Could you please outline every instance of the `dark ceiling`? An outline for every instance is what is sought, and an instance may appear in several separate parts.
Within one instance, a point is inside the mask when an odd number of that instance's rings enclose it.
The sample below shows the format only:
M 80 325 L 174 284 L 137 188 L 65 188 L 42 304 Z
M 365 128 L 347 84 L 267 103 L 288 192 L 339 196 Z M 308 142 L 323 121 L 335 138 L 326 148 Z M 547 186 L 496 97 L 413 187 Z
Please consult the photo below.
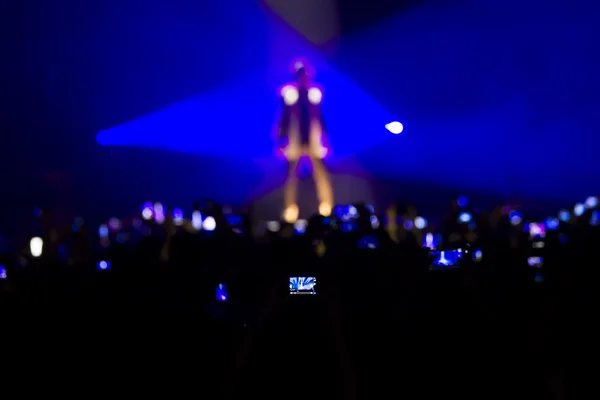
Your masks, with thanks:
M 341 21 L 341 27 L 344 34 L 351 34 L 368 26 L 375 23 L 380 19 L 388 17 L 401 11 L 409 10 L 414 7 L 425 2 L 427 0 L 386 0 L 368 1 L 346 0 L 339 0 L 338 8 Z

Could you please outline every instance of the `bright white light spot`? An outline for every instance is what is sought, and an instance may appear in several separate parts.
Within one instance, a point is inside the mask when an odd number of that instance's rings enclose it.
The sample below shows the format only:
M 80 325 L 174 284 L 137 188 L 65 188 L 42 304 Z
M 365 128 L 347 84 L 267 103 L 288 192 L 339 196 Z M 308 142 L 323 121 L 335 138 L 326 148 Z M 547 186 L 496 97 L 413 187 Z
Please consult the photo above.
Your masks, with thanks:
M 370 217 L 370 221 L 372 229 L 378 229 L 380 225 L 380 224 L 379 220 L 377 216 L 374 215 Z
M 434 236 L 432 233 L 427 233 L 424 240 L 425 244 L 424 247 L 434 250 L 435 249 Z
M 416 228 L 419 229 L 423 229 L 427 226 L 427 222 L 424 218 L 420 217 L 416 217 L 414 223 Z
M 161 224 L 164 222 L 166 218 L 164 208 L 162 204 L 160 203 L 155 203 L 154 206 L 154 217 L 157 223 Z
M 458 220 L 463 223 L 470 223 L 472 219 L 472 218 L 471 214 L 467 212 L 464 212 L 460 214 Z
M 152 219 L 153 216 L 153 212 L 151 208 L 144 208 L 142 212 L 142 218 L 146 220 L 148 220 Z
M 110 263 L 106 261 L 99 261 L 97 265 L 97 268 L 100 270 L 106 270 L 110 268 Z
M 590 209 L 595 208 L 598 206 L 598 198 L 594 196 L 593 196 L 586 198 L 585 206 Z
M 323 95 L 320 89 L 316 88 L 310 88 L 308 92 L 308 98 L 311 103 L 315 105 L 317 105 L 321 103 Z
M 202 224 L 202 228 L 207 231 L 214 231 L 216 227 L 216 223 L 215 219 L 211 216 L 209 216 L 205 218 Z
M 280 227 L 280 223 L 277 221 L 270 221 L 268 222 L 267 223 L 267 229 L 271 232 L 275 232 L 279 231 Z
M 574 210 L 574 214 L 577 216 L 581 216 L 585 211 L 585 205 L 581 203 L 579 203 L 575 205 Z
M 172 215 L 174 224 L 177 226 L 181 226 L 183 224 L 184 220 L 184 215 L 182 210 L 178 208 L 177 208 L 173 210 L 173 214 Z
M 40 257 L 42 253 L 43 249 L 43 242 L 42 238 L 38 237 L 35 237 L 30 240 L 30 251 L 32 256 L 35 257 Z
M 199 230 L 203 229 L 202 228 L 202 216 L 200 212 L 201 211 L 194 211 L 192 214 L 191 223 L 194 229 Z
M 284 101 L 285 104 L 289 106 L 293 105 L 298 101 L 299 95 L 298 91 L 295 87 L 291 86 L 286 86 L 282 89 L 281 93 L 283 97 Z
M 403 132 L 403 125 L 399 122 L 395 121 L 385 125 L 386 129 L 392 133 L 393 134 L 399 134 Z

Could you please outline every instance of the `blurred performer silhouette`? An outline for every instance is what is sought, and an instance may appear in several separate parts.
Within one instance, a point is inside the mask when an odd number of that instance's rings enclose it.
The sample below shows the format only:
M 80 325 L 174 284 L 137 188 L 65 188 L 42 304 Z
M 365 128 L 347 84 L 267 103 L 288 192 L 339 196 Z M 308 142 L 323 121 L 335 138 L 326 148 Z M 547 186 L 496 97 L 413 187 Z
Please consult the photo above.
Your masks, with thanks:
M 294 62 L 293 69 L 296 81 L 282 86 L 280 93 L 283 110 L 279 126 L 278 135 L 288 162 L 288 175 L 284 191 L 285 208 L 283 217 L 288 222 L 293 222 L 297 220 L 299 212 L 297 201 L 297 192 L 298 180 L 296 174 L 299 159 L 303 155 L 308 155 L 312 161 L 313 169 L 313 175 L 319 201 L 319 212 L 322 216 L 331 214 L 333 203 L 333 190 L 323 160 L 327 150 L 323 145 L 322 140 L 326 134 L 325 124 L 321 108 L 321 104 L 323 97 L 323 91 L 311 81 L 310 66 L 304 61 L 299 60 Z

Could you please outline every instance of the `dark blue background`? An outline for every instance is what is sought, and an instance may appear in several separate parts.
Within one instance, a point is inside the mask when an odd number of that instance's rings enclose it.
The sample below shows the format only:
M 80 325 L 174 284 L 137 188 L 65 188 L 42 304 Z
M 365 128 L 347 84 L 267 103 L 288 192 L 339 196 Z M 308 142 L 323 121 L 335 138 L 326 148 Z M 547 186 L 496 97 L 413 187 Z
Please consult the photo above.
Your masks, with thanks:
M 353 156 L 366 173 L 379 178 L 512 196 L 543 198 L 568 204 L 598 191 L 599 169 L 597 123 L 600 59 L 600 28 L 597 23 L 600 6 L 590 1 L 422 1 L 370 10 L 363 25 L 355 8 L 342 7 L 344 35 L 324 52 L 257 3 L 241 1 L 129 1 L 53 2 L 26 1 L 3 6 L 2 15 L 7 57 L 2 60 L 3 118 L 0 148 L 4 221 L 29 212 L 35 204 L 64 203 L 80 214 L 102 208 L 106 214 L 123 213 L 149 199 L 179 202 L 192 198 L 211 197 L 233 203 L 249 201 L 257 194 L 254 187 L 264 182 L 281 163 L 273 157 L 270 136 L 276 106 L 275 89 L 288 78 L 286 67 L 292 57 L 303 54 L 313 60 L 319 73 L 317 79 L 326 87 L 325 104 L 333 145 L 332 164 Z M 404 122 L 405 132 L 399 136 L 391 136 L 382 126 L 394 119 Z M 103 143 L 115 146 L 101 147 L 96 142 L 96 133 L 104 131 Z

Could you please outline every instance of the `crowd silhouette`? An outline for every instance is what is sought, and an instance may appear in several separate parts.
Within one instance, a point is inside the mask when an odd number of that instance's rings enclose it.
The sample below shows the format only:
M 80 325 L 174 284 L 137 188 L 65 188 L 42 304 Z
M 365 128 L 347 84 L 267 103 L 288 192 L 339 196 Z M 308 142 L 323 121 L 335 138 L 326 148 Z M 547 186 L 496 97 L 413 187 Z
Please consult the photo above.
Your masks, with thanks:
M 600 240 L 597 198 L 590 197 L 587 201 L 549 217 L 532 220 L 507 204 L 488 213 L 471 207 L 463 197 L 453 202 L 437 225 L 420 216 L 415 206 L 396 204 L 379 215 L 369 204 L 337 205 L 330 217 L 317 216 L 295 224 L 259 221 L 215 204 L 194 207 L 187 216 L 179 209 L 167 209 L 159 204 L 146 204 L 139 216 L 109 220 L 98 228 L 77 219 L 67 227 L 53 224 L 51 209 L 39 212 L 29 243 L 3 247 L 0 262 L 1 307 L 6 324 L 5 334 L 16 333 L 10 343 L 18 348 L 18 358 L 49 362 L 45 374 L 70 374 L 56 385 L 72 388 L 74 382 L 88 382 L 88 388 L 113 387 L 133 393 L 165 391 L 167 395 L 214 392 L 225 399 L 251 395 L 300 398 L 323 395 L 344 398 L 369 398 L 392 395 L 421 398 L 455 395 L 477 398 L 505 398 L 512 395 L 555 399 L 582 396 L 581 369 L 573 356 L 585 354 L 596 294 L 597 261 L 594 256 Z M 290 277 L 298 288 L 298 277 L 311 277 L 310 295 L 291 295 Z

